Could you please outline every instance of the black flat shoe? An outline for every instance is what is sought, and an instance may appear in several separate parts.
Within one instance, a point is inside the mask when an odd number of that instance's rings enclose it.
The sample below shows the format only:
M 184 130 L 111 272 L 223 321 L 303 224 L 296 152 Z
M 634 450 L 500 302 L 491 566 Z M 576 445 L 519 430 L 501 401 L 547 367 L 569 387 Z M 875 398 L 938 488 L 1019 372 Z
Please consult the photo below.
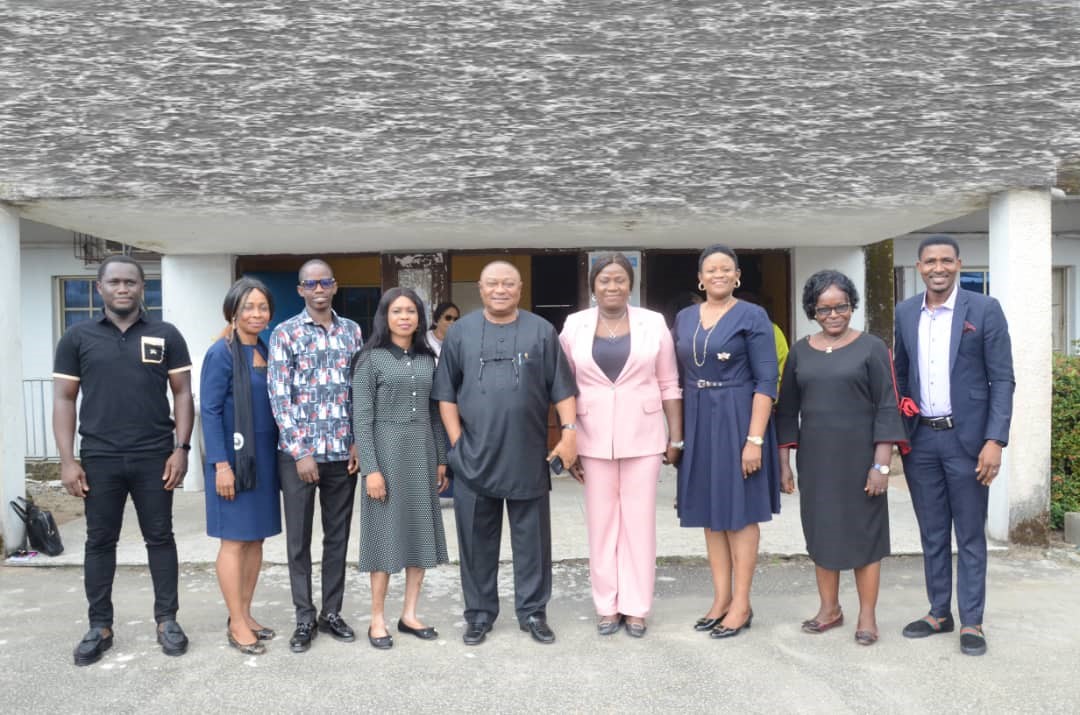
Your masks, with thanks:
M 902 631 L 902 635 L 907 638 L 922 638 L 937 634 L 952 632 L 955 627 L 954 621 L 951 614 L 939 619 L 929 614 L 920 619 L 907 624 Z
M 313 624 L 309 623 L 298 623 L 289 642 L 290 650 L 295 653 L 302 653 L 307 651 L 318 632 Z
M 694 630 L 701 632 L 713 630 L 722 620 L 726 615 L 726 611 L 725 613 L 716 618 L 703 617 L 698 619 L 693 626 Z
M 186 653 L 189 644 L 187 636 L 179 625 L 175 620 L 169 620 L 160 624 L 157 630 L 157 642 L 162 646 L 162 650 L 165 655 L 172 656 L 179 656 Z
M 108 636 L 103 635 L 104 628 L 97 627 L 90 629 L 79 643 L 74 651 L 74 665 L 79 666 L 87 666 L 100 660 L 105 652 L 113 646 L 113 636 L 111 629 Z
M 263 641 L 268 641 L 274 639 L 276 636 L 276 632 L 272 629 L 264 627 L 255 631 L 253 628 L 253 632 L 258 640 Z M 231 625 L 231 616 L 227 620 L 227 630 Z
M 612 635 L 620 630 L 623 621 L 622 616 L 618 615 L 612 616 L 603 616 L 597 625 L 597 631 L 599 635 L 604 636 Z
M 393 639 L 389 632 L 386 636 L 376 637 L 372 636 L 370 626 L 368 632 L 368 640 L 373 647 L 377 649 L 384 650 L 392 648 L 393 644 Z
M 468 623 L 463 636 L 463 641 L 465 645 L 479 645 L 486 639 L 486 635 L 493 629 L 491 623 L 482 622 L 480 623 Z
M 710 637 L 720 639 L 734 637 L 738 635 L 745 629 L 750 629 L 752 624 L 753 616 L 752 609 L 747 619 L 743 624 L 736 628 L 728 628 L 719 623 L 710 633 Z
M 397 630 L 401 633 L 411 634 L 423 640 L 432 640 L 438 638 L 438 633 L 434 627 L 414 628 L 406 624 L 403 620 L 399 619 L 397 623 Z
M 355 639 L 355 633 L 351 627 L 336 613 L 322 614 L 318 619 L 318 630 L 324 633 L 328 633 L 337 640 L 344 642 L 353 642 Z
M 961 629 L 960 644 L 961 652 L 965 655 L 980 656 L 986 653 L 987 649 L 986 639 L 980 627 L 971 626 L 971 627 L 966 626 Z
M 636 638 L 641 638 L 645 636 L 647 629 L 647 625 L 643 622 L 639 623 L 627 621 L 626 620 L 625 625 L 626 632 L 628 636 Z
M 544 644 L 552 644 L 555 640 L 555 634 L 548 625 L 545 617 L 534 615 L 528 617 L 524 622 L 520 624 L 520 629 L 529 633 L 535 641 Z
M 243 654 L 248 655 L 263 655 L 266 651 L 265 646 L 257 640 L 249 644 L 243 644 L 236 640 L 231 631 L 227 631 L 228 641 L 230 646 L 238 650 Z

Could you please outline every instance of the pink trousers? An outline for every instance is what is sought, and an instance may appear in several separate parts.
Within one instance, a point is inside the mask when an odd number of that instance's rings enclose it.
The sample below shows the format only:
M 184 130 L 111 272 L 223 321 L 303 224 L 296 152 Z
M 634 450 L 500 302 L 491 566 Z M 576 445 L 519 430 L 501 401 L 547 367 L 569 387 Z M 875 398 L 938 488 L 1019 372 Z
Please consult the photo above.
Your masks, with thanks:
M 661 455 L 610 460 L 581 456 L 581 461 L 585 474 L 585 495 L 592 592 L 597 613 L 601 615 L 621 614 L 636 617 L 646 617 L 651 609 L 654 591 L 656 552 L 655 509 L 658 477 L 661 465 Z

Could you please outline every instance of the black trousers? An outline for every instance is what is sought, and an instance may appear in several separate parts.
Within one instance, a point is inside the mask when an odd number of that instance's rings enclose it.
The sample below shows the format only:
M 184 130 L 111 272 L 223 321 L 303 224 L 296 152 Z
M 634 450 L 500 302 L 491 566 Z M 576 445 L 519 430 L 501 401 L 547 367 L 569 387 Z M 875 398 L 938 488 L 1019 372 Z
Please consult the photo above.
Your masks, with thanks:
M 499 614 L 498 569 L 504 503 L 509 517 L 515 588 L 515 609 L 519 624 L 532 615 L 546 616 L 546 605 L 550 599 L 552 586 L 550 495 L 528 500 L 499 499 L 476 494 L 463 479 L 456 479 L 454 502 L 460 557 L 461 581 L 466 608 L 464 613 L 466 621 L 472 623 L 493 623 Z
M 291 588 L 297 623 L 314 623 L 317 615 L 312 596 L 312 571 L 311 544 L 316 490 L 318 490 L 322 518 L 323 544 L 321 573 L 322 613 L 340 613 L 343 601 L 346 559 L 357 479 L 347 473 L 347 461 L 318 463 L 319 482 L 315 484 L 301 481 L 298 475 L 295 460 L 289 455 L 279 451 L 278 458 L 280 483 L 283 495 L 287 553 Z
M 132 453 L 124 455 L 86 457 L 81 460 L 89 488 L 85 500 L 87 533 L 84 556 L 84 585 L 89 606 L 88 613 L 90 627 L 112 627 L 114 619 L 112 591 L 116 565 L 116 547 L 122 528 L 127 496 L 131 495 L 146 548 L 155 597 L 154 616 L 157 623 L 175 619 L 178 608 L 178 559 L 172 524 L 173 491 L 164 490 L 162 478 L 169 453 Z

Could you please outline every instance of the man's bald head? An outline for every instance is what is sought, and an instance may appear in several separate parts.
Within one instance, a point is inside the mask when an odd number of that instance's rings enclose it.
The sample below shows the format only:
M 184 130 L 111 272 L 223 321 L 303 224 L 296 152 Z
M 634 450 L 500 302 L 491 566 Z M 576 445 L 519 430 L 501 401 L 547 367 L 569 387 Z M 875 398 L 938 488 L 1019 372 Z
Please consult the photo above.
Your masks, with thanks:
M 482 271 L 478 285 L 486 316 L 497 323 L 515 319 L 522 292 L 522 280 L 520 272 L 512 263 L 502 260 L 496 260 L 486 265 Z

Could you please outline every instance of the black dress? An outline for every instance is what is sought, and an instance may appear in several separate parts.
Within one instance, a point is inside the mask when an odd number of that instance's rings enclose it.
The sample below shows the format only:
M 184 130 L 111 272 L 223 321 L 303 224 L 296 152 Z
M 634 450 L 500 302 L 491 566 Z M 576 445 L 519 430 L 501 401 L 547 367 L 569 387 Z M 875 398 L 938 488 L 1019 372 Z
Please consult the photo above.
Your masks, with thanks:
M 847 345 L 828 353 L 811 347 L 806 337 L 796 343 L 787 359 L 776 414 L 777 435 L 780 445 L 796 444 L 802 526 L 809 555 L 817 565 L 833 570 L 855 569 L 880 560 L 890 553 L 887 495 L 871 497 L 864 490 L 874 459 L 875 443 L 905 441 L 906 437 L 896 400 L 888 348 L 878 337 L 864 333 Z

